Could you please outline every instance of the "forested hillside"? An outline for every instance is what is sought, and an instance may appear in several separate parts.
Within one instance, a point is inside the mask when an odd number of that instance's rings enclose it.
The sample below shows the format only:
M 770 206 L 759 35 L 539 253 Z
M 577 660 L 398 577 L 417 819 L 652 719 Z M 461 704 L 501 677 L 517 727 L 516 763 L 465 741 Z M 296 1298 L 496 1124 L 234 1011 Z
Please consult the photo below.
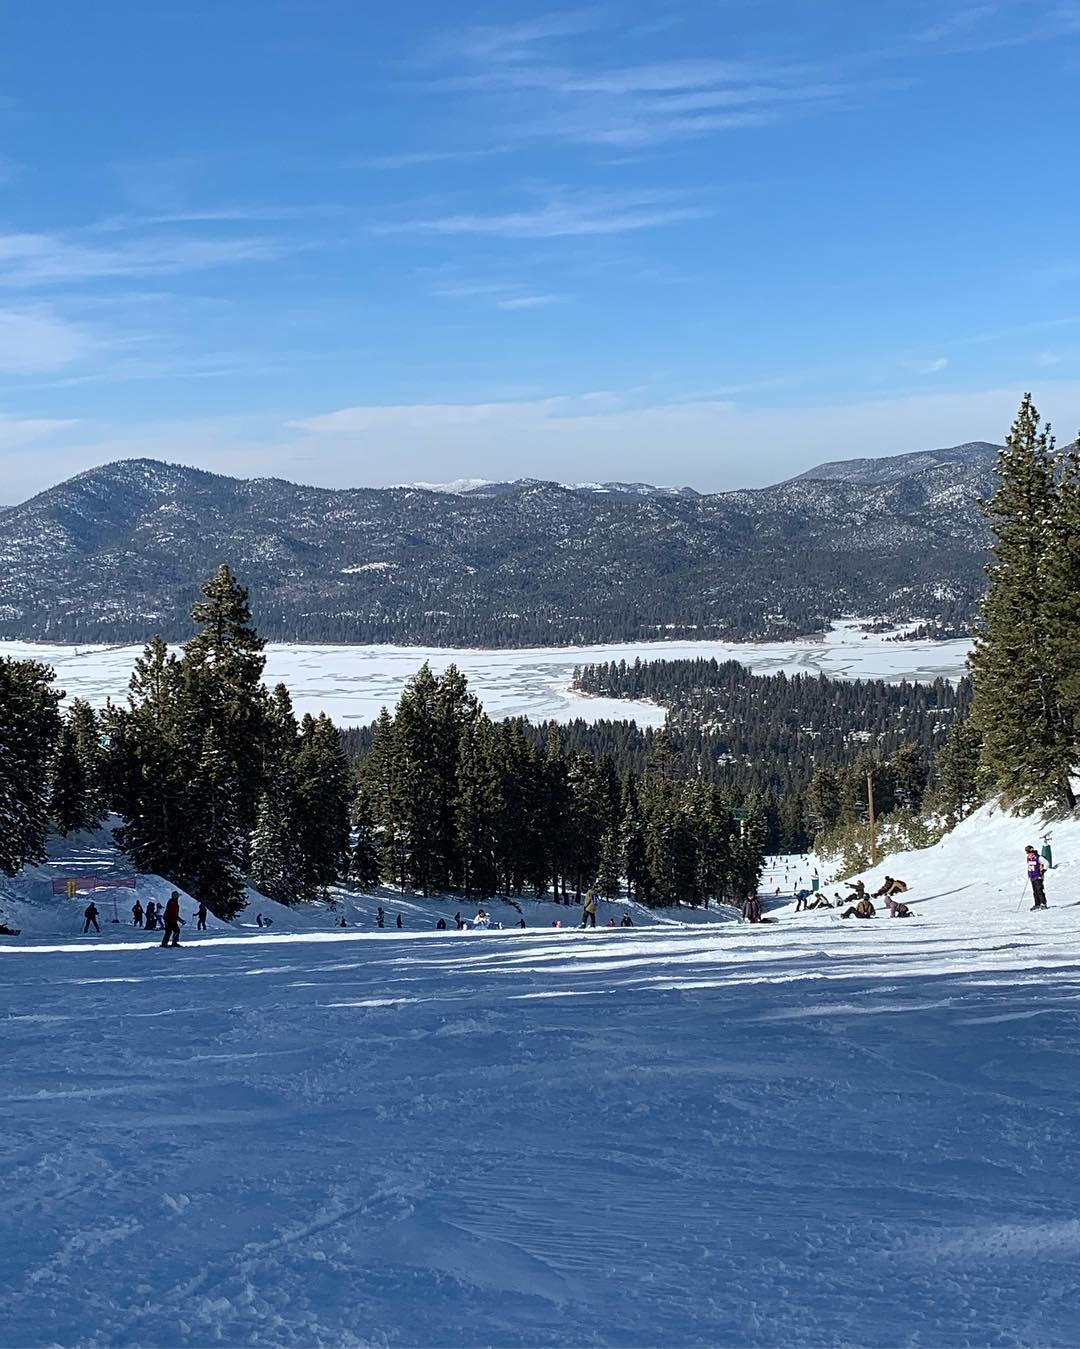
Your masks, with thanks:
M 868 489 L 861 475 L 809 477 L 759 490 L 705 496 L 571 488 L 528 480 L 462 495 L 406 488 L 330 490 L 271 480 L 244 481 L 146 460 L 114 463 L 80 475 L 0 515 L 0 636 L 77 641 L 142 641 L 154 631 L 172 640 L 185 632 L 190 593 L 224 561 L 250 580 L 258 629 L 271 639 L 300 641 L 395 642 L 483 646 L 572 644 L 659 637 L 778 638 L 820 631 L 845 613 L 964 628 L 984 587 L 986 531 L 978 501 L 990 491 L 991 446 L 896 458 L 887 477 Z

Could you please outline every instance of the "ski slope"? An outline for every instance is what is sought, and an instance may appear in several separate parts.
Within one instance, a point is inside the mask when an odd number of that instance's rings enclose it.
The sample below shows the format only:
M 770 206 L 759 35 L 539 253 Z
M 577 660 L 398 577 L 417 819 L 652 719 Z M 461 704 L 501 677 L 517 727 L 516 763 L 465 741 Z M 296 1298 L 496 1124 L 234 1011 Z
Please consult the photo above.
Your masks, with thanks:
M 331 930 L 325 913 L 290 931 L 218 930 L 169 952 L 136 935 L 0 937 L 0 1023 L 3 1035 L 0 1230 L 6 1234 L 0 1344 L 125 1345 L 1071 1345 L 1080 1342 L 1080 1128 L 1075 1110 L 1080 999 L 1078 825 L 1056 826 L 1047 913 L 1029 913 L 1020 855 L 1034 825 L 984 809 L 933 849 L 890 861 L 884 869 L 909 881 L 913 920 L 842 921 L 830 910 L 795 915 L 790 899 L 770 900 L 774 925 L 740 924 L 724 909 L 712 921 L 584 932 L 540 926 L 491 932 Z M 802 862 L 772 864 L 762 893 L 788 885 Z M 369 923 L 374 899 L 354 898 L 353 919 Z

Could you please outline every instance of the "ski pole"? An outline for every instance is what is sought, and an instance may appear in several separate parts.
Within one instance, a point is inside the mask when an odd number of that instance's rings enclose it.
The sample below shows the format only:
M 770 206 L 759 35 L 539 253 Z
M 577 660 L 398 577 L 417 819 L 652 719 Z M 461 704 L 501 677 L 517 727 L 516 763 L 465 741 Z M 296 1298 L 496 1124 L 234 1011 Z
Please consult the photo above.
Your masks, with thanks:
M 1025 881 L 1017 907 L 1016 912 L 1019 913 L 1023 905 L 1027 889 L 1027 881 Z

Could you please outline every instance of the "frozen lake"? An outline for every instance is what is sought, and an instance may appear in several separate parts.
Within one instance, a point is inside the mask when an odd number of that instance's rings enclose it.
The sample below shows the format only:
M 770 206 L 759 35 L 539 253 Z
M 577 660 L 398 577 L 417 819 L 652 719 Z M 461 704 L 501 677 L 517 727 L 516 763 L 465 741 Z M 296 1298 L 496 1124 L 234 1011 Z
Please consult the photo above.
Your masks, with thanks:
M 827 637 L 774 643 L 666 642 L 615 644 L 580 647 L 490 650 L 360 645 L 268 645 L 266 682 L 284 682 L 292 693 L 297 714 L 327 712 L 338 724 L 366 724 L 375 718 L 384 705 L 393 708 L 406 682 L 426 659 L 437 673 L 456 662 L 492 717 L 526 716 L 533 720 L 632 719 L 642 725 L 663 725 L 664 711 L 652 704 L 582 697 L 569 691 L 574 665 L 608 661 L 703 658 L 737 659 L 757 673 L 821 674 L 844 679 L 867 678 L 931 680 L 939 676 L 954 680 L 963 674 L 970 642 L 887 642 L 882 634 L 863 634 L 852 624 L 838 625 Z M 91 647 L 0 641 L 0 656 L 40 659 L 53 665 L 68 696 L 85 698 L 96 706 L 123 698 L 139 646 Z

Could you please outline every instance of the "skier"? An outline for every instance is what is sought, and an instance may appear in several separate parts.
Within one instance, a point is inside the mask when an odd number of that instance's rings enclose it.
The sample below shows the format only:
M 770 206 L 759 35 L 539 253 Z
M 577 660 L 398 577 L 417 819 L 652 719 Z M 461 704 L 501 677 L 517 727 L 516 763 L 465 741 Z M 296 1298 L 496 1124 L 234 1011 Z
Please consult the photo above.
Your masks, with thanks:
M 205 902 L 200 901 L 197 912 L 197 931 L 207 931 L 207 915 L 208 911 Z
M 523 916 L 519 920 L 518 927 L 524 930 L 527 926 L 526 921 Z
M 403 929 L 403 923 L 401 914 L 399 913 L 396 917 L 396 925 L 398 929 Z
M 873 918 L 877 915 L 875 908 L 870 898 L 864 894 L 855 905 L 852 905 L 840 916 L 845 919 L 852 917 L 863 919 Z
M 161 943 L 162 947 L 170 946 L 176 947 L 179 943 L 181 921 L 180 912 L 180 902 L 179 893 L 174 889 L 165 905 L 164 912 L 164 933 Z
M 1027 870 L 1027 874 L 1035 901 L 1031 911 L 1048 908 L 1044 887 L 1045 863 L 1033 846 L 1028 845 L 1025 850 Z
M 595 929 L 598 906 L 598 902 L 593 891 L 591 889 L 586 893 L 583 910 L 583 918 L 581 926 L 585 928 L 590 926 Z
M 138 928 L 143 928 L 144 911 L 140 901 L 137 899 L 135 903 L 132 907 L 133 921 L 133 925 Z
M 83 935 L 87 934 L 92 924 L 96 932 L 100 933 L 100 928 L 97 921 L 99 912 L 92 899 L 84 911 L 84 924 Z
M 378 928 L 382 929 L 384 928 L 385 916 L 384 909 L 380 906 L 377 912 L 377 924 Z
M 157 914 L 155 901 L 148 900 L 145 910 L 145 926 L 146 930 L 154 930 L 157 924 Z

